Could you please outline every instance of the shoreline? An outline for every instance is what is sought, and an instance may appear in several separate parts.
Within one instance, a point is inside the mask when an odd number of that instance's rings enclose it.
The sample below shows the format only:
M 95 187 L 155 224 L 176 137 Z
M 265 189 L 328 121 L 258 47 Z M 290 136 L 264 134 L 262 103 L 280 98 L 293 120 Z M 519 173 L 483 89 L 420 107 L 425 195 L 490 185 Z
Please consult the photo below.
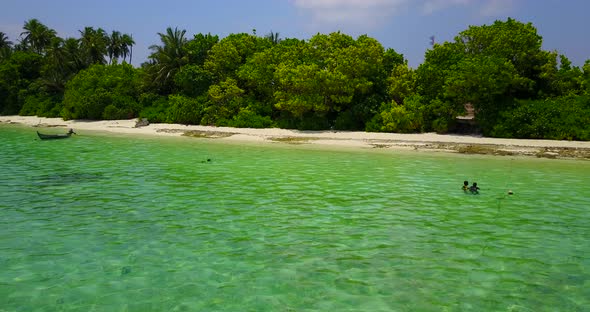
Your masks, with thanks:
M 305 131 L 274 128 L 257 129 L 249 128 L 236 128 L 158 123 L 140 127 L 135 127 L 137 119 L 123 120 L 103 120 L 99 121 L 81 120 L 73 120 L 65 121 L 60 118 L 50 118 L 30 116 L 0 116 L 0 124 L 18 124 L 31 127 L 67 129 L 72 128 L 76 131 L 95 131 L 125 134 L 134 134 L 164 136 L 183 136 L 242 142 L 253 142 L 295 144 L 311 144 L 359 148 L 373 148 L 475 154 L 509 156 L 528 156 L 544 158 L 590 160 L 590 142 L 580 141 L 564 141 L 490 138 L 466 135 L 425 133 L 409 134 L 336 131 Z M 47 130 L 56 134 L 63 131 Z

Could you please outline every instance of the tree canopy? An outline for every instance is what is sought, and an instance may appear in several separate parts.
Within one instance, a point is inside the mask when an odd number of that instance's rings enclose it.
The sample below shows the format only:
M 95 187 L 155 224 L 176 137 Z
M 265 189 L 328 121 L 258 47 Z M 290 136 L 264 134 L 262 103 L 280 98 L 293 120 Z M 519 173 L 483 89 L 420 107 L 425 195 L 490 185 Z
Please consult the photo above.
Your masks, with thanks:
M 465 114 L 466 104 L 474 107 L 476 128 L 486 136 L 588 140 L 590 136 L 590 59 L 581 68 L 574 66 L 565 55 L 542 49 L 542 38 L 533 25 L 508 18 L 489 25 L 470 26 L 451 41 L 435 44 L 425 52 L 424 63 L 412 69 L 403 55 L 390 48 L 385 48 L 375 39 L 365 35 L 355 38 L 340 32 L 317 34 L 306 40 L 280 37 L 277 31 L 263 36 L 247 33 L 230 34 L 223 39 L 216 35 L 199 33 L 191 36 L 183 29 L 169 27 L 159 35 L 160 42 L 151 46 L 149 59 L 138 68 L 131 67 L 134 41 L 132 35 L 89 26 L 79 31 L 79 38 L 60 38 L 56 32 L 34 18 L 26 22 L 17 44 L 0 31 L 0 113 L 98 119 L 145 117 L 153 121 L 240 127 L 275 127 L 318 130 L 327 129 L 402 132 L 435 131 L 441 133 L 460 131 L 457 116 Z

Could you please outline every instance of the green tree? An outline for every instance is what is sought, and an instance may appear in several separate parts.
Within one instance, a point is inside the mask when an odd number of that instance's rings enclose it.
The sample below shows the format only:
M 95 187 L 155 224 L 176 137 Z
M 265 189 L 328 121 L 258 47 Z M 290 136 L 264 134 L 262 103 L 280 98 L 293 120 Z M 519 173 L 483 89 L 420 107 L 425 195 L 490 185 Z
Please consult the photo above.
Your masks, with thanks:
M 384 52 L 383 61 L 384 69 L 387 74 L 397 65 L 407 64 L 407 60 L 405 60 L 403 54 L 401 54 L 397 53 L 394 49 L 389 48 Z
M 265 38 L 269 40 L 271 43 L 275 45 L 280 43 L 283 40 L 281 40 L 278 32 L 276 33 L 272 31 L 270 33 L 265 36 Z
M 462 32 L 455 38 L 455 42 L 465 54 L 474 57 L 493 57 L 503 59 L 509 61 L 514 67 L 518 75 L 524 78 L 536 81 L 540 72 L 540 68 L 546 61 L 545 52 L 541 50 L 542 42 L 542 37 L 537 34 L 537 29 L 530 23 L 523 23 L 508 17 L 506 21 L 497 20 L 491 25 L 471 26 L 466 30 Z M 531 90 L 523 90 L 523 95 L 529 95 Z
M 270 46 L 270 41 L 245 33 L 240 34 L 231 34 L 223 39 L 218 43 L 211 47 L 209 51 L 208 56 L 204 64 L 204 68 L 213 74 L 217 82 L 223 81 L 229 78 L 236 78 L 237 72 L 241 66 L 247 62 L 247 59 L 256 53 L 265 49 Z
M 112 64 L 113 62 L 118 63 L 118 58 L 122 56 L 123 52 L 123 45 L 122 36 L 120 32 L 118 31 L 112 31 L 111 35 L 107 37 L 107 54 L 109 58 L 109 64 Z
M 134 44 L 135 46 L 135 42 L 132 36 L 128 34 L 123 34 L 121 38 L 121 53 L 124 62 L 128 55 L 129 57 L 129 63 L 133 62 L 132 61 L 133 47 Z
M 62 52 L 66 60 L 67 68 L 72 72 L 76 73 L 81 70 L 87 68 L 88 65 L 85 61 L 85 57 L 83 49 L 81 45 L 81 40 L 74 38 L 66 38 L 63 43 Z
M 282 64 L 279 65 L 275 74 L 277 78 L 278 89 L 274 95 L 276 102 L 275 106 L 280 110 L 287 111 L 297 117 L 301 117 L 304 113 L 312 111 L 315 112 L 328 112 L 329 108 L 324 101 L 324 97 L 320 94 L 319 77 L 320 68 L 314 64 L 303 64 L 293 67 Z
M 5 33 L 1 32 L 0 33 L 0 61 L 7 59 L 12 51 L 12 48 L 13 42 L 9 40 Z
M 19 113 L 24 104 L 24 99 L 23 95 L 32 83 L 40 77 L 40 72 L 42 64 L 42 58 L 38 53 L 23 51 L 14 51 L 9 58 L 0 62 L 0 114 L 5 115 L 14 115 Z
M 180 70 L 175 76 L 175 84 L 177 88 L 183 95 L 188 96 L 197 97 L 203 95 L 205 95 L 209 88 L 213 83 L 213 75 L 209 71 L 205 70 L 202 66 L 196 65 L 184 65 Z
M 11 49 L 12 47 L 13 42 L 9 40 L 9 39 L 4 32 L 0 32 L 0 49 L 8 48 Z
M 78 39 L 72 38 L 63 39 L 55 36 L 47 50 L 41 71 L 41 82 L 44 87 L 43 91 L 52 94 L 54 93 L 62 96 L 65 89 L 65 84 L 77 73 L 86 67 L 84 60 L 84 56 Z
M 168 101 L 169 108 L 168 109 L 166 122 L 170 123 L 189 124 L 200 124 L 204 111 L 204 109 L 207 103 L 207 96 L 201 96 L 196 98 L 179 95 L 170 95 Z
M 384 108 L 381 113 L 382 122 L 383 124 L 380 130 L 386 132 L 409 132 L 413 130 L 410 124 L 410 118 L 409 114 L 403 105 L 398 105 L 394 102 L 392 102 L 391 105 Z
M 391 73 L 387 79 L 387 90 L 388 94 L 395 102 L 400 103 L 404 102 L 405 98 L 415 94 L 416 92 L 416 75 L 415 70 L 409 67 L 406 60 L 403 64 L 396 64 L 391 71 Z
M 23 29 L 25 30 L 21 34 L 23 44 L 32 51 L 39 54 L 43 54 L 46 47 L 50 44 L 52 39 L 56 36 L 55 30 L 49 28 L 40 22 L 36 19 L 31 19 L 25 22 Z
M 68 59 L 64 47 L 64 39 L 57 37 L 55 37 L 47 48 L 47 52 L 43 63 L 41 76 L 44 83 L 49 89 L 63 92 L 65 84 L 70 77 L 68 76 L 73 73 L 68 66 Z
M 226 80 L 211 86 L 208 91 L 208 95 L 211 105 L 206 108 L 203 124 L 213 124 L 219 126 L 225 126 L 229 125 L 230 121 L 240 110 L 240 108 L 244 106 L 244 90 L 239 87 L 236 80 L 232 78 L 225 79 Z
M 125 64 L 107 66 L 99 64 L 95 64 L 87 69 L 80 72 L 71 80 L 67 83 L 64 98 L 64 108 L 62 114 L 63 119 L 120 119 L 137 117 L 140 110 L 138 103 L 139 93 L 139 79 L 136 71 L 130 64 Z
M 347 112 L 336 124 L 349 128 L 358 128 L 358 120 L 363 128 L 364 122 L 369 120 L 379 107 L 370 107 L 380 103 L 368 100 L 372 94 L 380 91 L 375 88 L 377 80 L 384 78 L 383 63 L 384 51 L 382 46 L 375 40 L 366 36 L 362 36 L 355 40 L 351 37 L 338 32 L 327 35 L 318 34 L 302 47 L 297 56 L 278 65 L 275 72 L 276 90 L 274 94 L 275 106 L 281 111 L 287 112 L 298 118 L 302 118 L 310 113 L 328 119 L 330 123 L 335 124 L 340 114 Z M 368 106 L 363 106 L 369 103 L 373 103 Z
M 201 33 L 194 35 L 193 39 L 186 44 L 186 48 L 190 64 L 196 65 L 203 66 L 207 57 L 213 46 L 219 42 L 219 38 L 217 35 L 205 34 Z
M 434 113 L 424 119 L 433 121 L 440 120 L 436 123 L 451 125 L 456 115 L 460 113 L 464 104 L 472 103 L 476 111 L 476 117 L 484 133 L 488 135 L 500 116 L 500 112 L 511 109 L 517 98 L 537 98 L 548 85 L 542 75 L 543 66 L 549 61 L 548 53 L 541 50 L 542 39 L 530 23 L 525 24 L 509 18 L 505 21 L 496 21 L 493 25 L 472 26 L 458 35 L 453 42 L 435 46 L 426 53 L 424 63 L 417 69 L 418 91 L 434 107 L 444 107 L 442 115 Z M 444 116 L 448 116 L 447 121 L 443 120 Z
M 92 27 L 85 27 L 84 30 L 80 31 L 81 36 L 80 41 L 81 42 L 80 46 L 83 52 L 84 57 L 83 58 L 85 63 L 88 66 L 92 64 L 106 64 L 105 57 L 107 53 L 107 47 L 109 39 L 105 31 L 101 28 L 95 29 Z
M 306 41 L 293 39 L 282 40 L 279 44 L 274 45 L 255 53 L 248 58 L 245 64 L 239 67 L 237 76 L 247 90 L 248 90 L 261 102 L 272 103 L 274 94 L 277 89 L 277 82 L 275 74 L 279 65 L 292 66 L 298 63 L 302 55 L 303 48 Z
M 581 69 L 572 65 L 571 61 L 566 56 L 562 55 L 558 56 L 557 52 L 547 52 L 547 61 L 541 68 L 541 72 L 540 77 L 543 88 L 539 90 L 539 98 L 548 98 L 565 96 L 571 94 L 583 94 L 583 73 Z
M 542 76 L 542 68 L 549 60 L 547 52 L 541 50 L 542 37 L 538 35 L 535 27 L 530 23 L 525 24 L 510 18 L 505 21 L 496 21 L 493 25 L 473 26 L 459 34 L 455 41 L 459 48 L 465 55 L 465 59 L 457 66 L 450 84 L 447 84 L 447 94 L 455 101 L 465 102 L 469 99 L 476 110 L 476 117 L 480 122 L 484 134 L 488 134 L 500 116 L 500 112 L 511 109 L 516 104 L 515 99 L 524 98 L 537 98 L 539 94 L 546 92 L 548 87 Z
M 580 96 L 571 94 L 567 96 L 538 100 L 517 100 L 518 104 L 512 109 L 503 112 L 500 121 L 493 127 L 492 136 L 532 139 L 577 140 L 582 140 L 586 141 L 590 140 L 590 97 L 586 95 Z
M 408 66 L 407 61 L 395 62 L 387 81 L 387 91 L 388 95 L 391 100 L 382 104 L 378 112 L 366 126 L 366 131 L 399 132 L 412 132 L 421 131 L 423 128 L 422 98 L 416 95 L 416 72 Z
M 514 100 L 521 91 L 532 88 L 532 81 L 519 75 L 517 70 L 511 62 L 505 59 L 496 57 L 489 57 L 487 58 L 468 58 L 459 63 L 455 72 L 448 79 L 445 85 L 445 98 L 450 99 L 454 105 L 456 111 L 459 111 L 464 103 L 473 103 L 477 111 L 477 118 L 484 131 L 488 131 L 497 121 L 501 112 L 512 107 Z
M 32 81 L 26 89 L 20 91 L 19 96 L 22 100 L 24 104 L 19 114 L 24 115 L 34 115 L 52 117 L 56 117 L 60 115 L 61 104 L 66 83 L 82 68 L 77 60 L 79 59 L 79 50 L 76 50 L 74 55 L 70 54 L 71 43 L 78 47 L 77 39 L 69 38 L 67 40 L 57 37 L 53 37 L 51 42 L 45 49 L 45 54 L 41 62 L 40 77 Z
M 162 93 L 171 93 L 173 88 L 174 77 L 181 67 L 188 64 L 188 54 L 185 48 L 187 41 L 185 36 L 186 30 L 173 29 L 168 27 L 165 33 L 158 33 L 161 41 L 161 45 L 152 45 L 149 49 L 153 51 L 149 58 L 153 61 L 147 67 L 149 75 L 154 83 Z
M 252 102 L 249 109 L 242 109 L 239 114 L 233 122 L 241 127 L 262 127 L 269 126 L 269 118 L 273 118 L 279 116 L 279 110 L 275 107 L 276 101 L 274 94 L 278 89 L 278 77 L 276 73 L 280 64 L 291 66 L 297 63 L 302 55 L 301 52 L 305 46 L 305 41 L 296 39 L 285 39 L 276 44 L 269 45 L 263 44 L 262 48 L 257 52 L 248 57 L 245 64 L 241 65 L 237 71 L 237 77 L 240 84 L 243 88 Z
M 582 89 L 585 95 L 590 95 L 590 59 L 588 59 L 583 66 L 583 73 L 581 78 L 582 80 Z
M 21 90 L 19 97 L 25 100 L 22 107 L 18 115 L 29 116 L 56 117 L 60 117 L 61 111 L 61 103 L 63 99 L 63 93 L 49 91 L 44 81 L 38 80 L 31 83 L 26 90 Z
M 442 44 L 435 44 L 432 49 L 428 50 L 425 54 L 425 61 L 416 69 L 416 85 L 418 93 L 423 96 L 425 101 L 430 101 L 435 99 L 444 97 L 444 91 L 445 83 L 450 75 L 454 73 L 459 62 L 466 57 L 461 51 L 457 45 L 453 43 L 446 42 Z

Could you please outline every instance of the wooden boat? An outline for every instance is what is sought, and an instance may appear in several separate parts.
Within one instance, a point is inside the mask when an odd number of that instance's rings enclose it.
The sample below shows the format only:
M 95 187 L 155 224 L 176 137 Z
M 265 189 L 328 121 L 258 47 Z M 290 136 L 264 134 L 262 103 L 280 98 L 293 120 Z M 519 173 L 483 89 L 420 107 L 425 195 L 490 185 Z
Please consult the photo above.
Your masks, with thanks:
M 39 133 L 37 130 L 37 134 L 41 140 L 46 140 L 63 139 L 68 138 L 73 134 L 77 134 L 72 130 L 74 129 L 69 129 L 69 131 L 65 134 L 45 134 Z

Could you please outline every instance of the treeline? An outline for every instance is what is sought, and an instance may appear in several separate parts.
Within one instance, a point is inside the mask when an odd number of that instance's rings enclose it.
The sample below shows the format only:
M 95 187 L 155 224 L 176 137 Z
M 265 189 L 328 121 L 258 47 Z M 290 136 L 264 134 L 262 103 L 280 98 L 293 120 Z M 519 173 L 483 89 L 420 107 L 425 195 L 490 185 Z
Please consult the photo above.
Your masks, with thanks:
M 416 69 L 410 68 L 403 56 L 392 49 L 386 49 L 376 40 L 364 35 L 355 39 L 343 33 L 317 34 L 308 40 L 280 39 L 277 32 L 262 36 L 246 33 L 232 34 L 222 39 L 212 34 L 197 34 L 188 39 L 185 30 L 168 28 L 165 33 L 159 33 L 161 43 L 151 46 L 149 60 L 138 69 L 130 65 L 134 42 L 130 35 L 88 27 L 80 31 L 80 38 L 59 38 L 53 30 L 33 19 L 25 23 L 19 43 L 14 44 L 0 31 L 0 113 L 81 119 L 119 119 L 141 117 L 157 122 L 242 127 L 275 127 L 309 130 L 331 129 L 394 132 L 454 132 L 457 128 L 457 116 L 465 114 L 465 103 L 473 106 L 478 127 L 484 135 L 498 137 L 590 140 L 590 60 L 581 68 L 576 67 L 563 55 L 541 49 L 542 39 L 533 25 L 509 19 L 489 25 L 473 26 L 458 34 L 454 41 L 436 44 L 426 52 L 424 62 Z

